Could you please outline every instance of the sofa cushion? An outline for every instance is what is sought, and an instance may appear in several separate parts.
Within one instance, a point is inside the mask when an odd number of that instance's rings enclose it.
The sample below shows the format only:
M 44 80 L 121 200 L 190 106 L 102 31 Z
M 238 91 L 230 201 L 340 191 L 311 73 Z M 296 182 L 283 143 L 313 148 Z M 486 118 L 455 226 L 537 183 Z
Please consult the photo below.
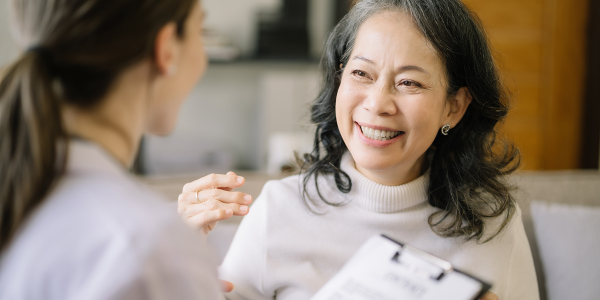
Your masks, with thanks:
M 537 242 L 540 254 L 545 281 L 547 295 L 549 300 L 574 299 L 598 299 L 600 295 L 600 285 L 598 280 L 600 276 L 600 208 L 596 207 L 575 205 L 557 204 L 533 201 L 531 205 L 531 212 Z
M 533 200 L 542 200 L 548 203 L 571 204 L 600 207 L 600 172 L 597 170 L 580 170 L 578 171 L 544 171 L 540 172 L 528 171 L 522 171 L 509 177 L 513 185 L 517 187 L 512 193 L 522 210 L 523 222 L 530 244 L 537 274 L 541 300 L 547 300 L 546 291 L 546 286 L 537 244 L 533 227 L 533 223 L 530 211 L 530 205 Z

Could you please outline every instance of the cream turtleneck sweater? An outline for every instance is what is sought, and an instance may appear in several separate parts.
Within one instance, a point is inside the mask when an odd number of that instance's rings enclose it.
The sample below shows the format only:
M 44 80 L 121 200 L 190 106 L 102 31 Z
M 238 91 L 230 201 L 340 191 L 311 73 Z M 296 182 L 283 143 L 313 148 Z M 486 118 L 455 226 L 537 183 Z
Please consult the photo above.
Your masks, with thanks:
M 303 203 L 300 193 L 302 178 L 293 176 L 281 180 L 268 182 L 240 226 L 220 270 L 221 278 L 232 282 L 236 288 L 225 296 L 229 299 L 308 299 L 335 274 L 370 236 L 384 234 L 451 262 L 456 268 L 474 275 L 493 284 L 492 291 L 498 295 L 500 300 L 525 299 L 539 300 L 536 277 L 527 239 L 523 227 L 519 208 L 507 227 L 489 243 L 481 244 L 459 238 L 441 238 L 432 231 L 427 221 L 429 216 L 438 210 L 427 203 L 428 173 L 406 184 L 397 186 L 385 186 L 370 180 L 357 171 L 351 156 L 347 152 L 342 159 L 341 169 L 349 175 L 352 181 L 352 189 L 347 195 L 338 191 L 331 176 L 319 178 L 319 189 L 324 198 L 331 202 L 348 204 L 336 207 L 317 204 L 311 206 L 322 214 L 311 213 Z M 502 220 L 488 220 L 486 228 L 495 229 Z M 313 184 L 308 191 L 316 203 L 320 203 Z

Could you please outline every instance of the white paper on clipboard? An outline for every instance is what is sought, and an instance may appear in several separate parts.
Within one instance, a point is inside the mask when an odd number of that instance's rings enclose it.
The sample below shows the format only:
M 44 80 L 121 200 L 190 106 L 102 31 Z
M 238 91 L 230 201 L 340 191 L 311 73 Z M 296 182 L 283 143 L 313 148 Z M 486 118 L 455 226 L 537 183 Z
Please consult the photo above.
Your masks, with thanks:
M 489 289 L 490 285 L 480 280 L 454 269 L 450 263 L 412 247 L 402 244 L 382 235 L 371 237 L 330 281 L 328 281 L 310 300 L 429 300 L 447 299 L 452 300 L 467 300 L 474 299 Z

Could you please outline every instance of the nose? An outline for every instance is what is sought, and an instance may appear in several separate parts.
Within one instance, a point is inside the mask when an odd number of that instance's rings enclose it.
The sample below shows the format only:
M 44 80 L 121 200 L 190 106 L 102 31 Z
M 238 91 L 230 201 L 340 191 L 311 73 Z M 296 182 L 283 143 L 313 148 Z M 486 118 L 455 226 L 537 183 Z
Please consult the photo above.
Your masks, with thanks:
M 394 100 L 394 96 L 395 90 L 393 84 L 385 82 L 379 82 L 371 87 L 367 97 L 363 103 L 363 107 L 367 110 L 374 114 L 379 115 L 394 115 L 398 112 L 398 108 Z

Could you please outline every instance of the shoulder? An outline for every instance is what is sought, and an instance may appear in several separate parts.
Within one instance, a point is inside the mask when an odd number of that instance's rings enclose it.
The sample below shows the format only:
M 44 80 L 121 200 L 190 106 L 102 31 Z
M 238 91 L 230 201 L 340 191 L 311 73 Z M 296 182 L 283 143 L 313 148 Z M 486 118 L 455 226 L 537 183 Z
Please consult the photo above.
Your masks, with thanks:
M 488 250 L 484 252 L 483 260 L 489 260 L 491 264 L 490 270 L 495 270 L 491 276 L 490 280 L 494 283 L 494 291 L 500 298 L 517 299 L 539 299 L 534 264 L 528 239 L 526 235 L 522 220 L 522 213 L 520 207 L 515 204 L 514 213 L 501 232 L 489 242 L 483 244 L 483 249 Z M 490 229 L 496 230 L 502 223 L 506 219 L 500 217 L 492 221 L 492 225 Z M 483 266 L 487 262 L 479 262 L 479 267 Z
M 257 202 L 268 203 L 267 206 L 276 205 L 288 205 L 291 203 L 295 203 L 301 200 L 301 196 L 302 178 L 298 175 L 294 175 L 278 180 L 271 180 L 265 183 L 260 194 L 257 198 Z
M 273 218 L 286 214 L 290 210 L 296 210 L 302 201 L 299 190 L 298 181 L 298 176 L 296 175 L 277 180 L 269 180 L 264 184 L 260 193 L 252 204 L 248 215 L 243 218 L 241 226 L 248 226 L 248 223 L 252 223 L 255 228 L 259 224 L 264 224 Z
M 135 226 L 157 224 L 176 218 L 176 205 L 171 203 L 136 180 L 132 177 L 126 175 L 115 177 L 102 174 L 88 174 L 81 176 L 65 176 L 47 200 L 51 203 L 64 208 L 74 206 L 89 210 L 89 217 L 99 218 L 107 222 L 119 223 L 121 229 L 128 229 L 131 225 Z
M 210 273 L 214 266 L 202 240 L 178 218 L 175 205 L 167 202 L 138 183 L 133 178 L 107 176 L 100 174 L 78 174 L 78 176 L 65 176 L 22 228 L 2 257 L 4 264 L 0 274 L 0 286 L 7 282 L 5 275 L 9 274 L 14 286 L 14 291 L 22 289 L 26 284 L 40 293 L 50 292 L 52 285 L 64 290 L 84 292 L 91 288 L 103 288 L 92 293 L 106 294 L 137 280 L 147 281 L 150 275 L 170 274 L 177 269 L 193 278 L 199 278 L 196 273 Z M 192 264 L 198 266 L 198 270 L 190 270 Z M 39 255 L 42 248 L 44 255 Z
M 494 239 L 497 239 L 494 244 L 502 243 L 510 246 L 510 251 L 508 252 L 511 257 L 520 256 L 531 256 L 528 238 L 527 237 L 523 223 L 522 216 L 522 212 L 519 206 L 515 203 L 515 208 L 512 217 L 507 222 L 505 226 Z M 492 229 L 501 228 L 501 220 L 494 220 Z
M 271 180 L 266 183 L 263 188 L 261 195 L 266 192 L 270 192 L 275 191 L 280 192 L 295 193 L 299 193 L 303 178 L 299 175 L 294 175 L 282 179 L 276 180 Z
M 60 181 L 58 186 L 45 201 L 34 221 L 39 226 L 48 226 L 43 230 L 49 230 L 49 236 L 58 236 L 62 230 L 70 233 L 72 238 L 79 236 L 82 242 L 105 244 L 110 244 L 114 242 L 123 242 L 130 243 L 131 251 L 136 251 L 141 255 L 150 251 L 159 243 L 171 239 L 174 244 L 179 244 L 183 241 L 177 237 L 181 235 L 189 235 L 190 231 L 180 219 L 176 212 L 176 204 L 169 202 L 129 176 L 113 177 L 102 174 L 93 174 L 80 176 L 67 176 Z M 62 218 L 64 222 L 51 222 L 58 218 Z
M 473 245 L 472 250 L 489 259 L 507 262 L 511 260 L 515 255 L 528 254 L 527 251 L 519 253 L 523 251 L 517 249 L 529 248 L 528 240 L 524 230 L 520 208 L 516 205 L 509 219 L 507 219 L 506 211 L 501 215 L 494 218 L 484 219 L 484 234 L 479 241 L 471 241 L 467 244 Z
M 305 174 L 291 176 L 278 180 L 273 180 L 269 181 L 265 184 L 259 197 L 268 197 L 276 195 L 279 197 L 283 195 L 296 199 L 303 198 L 303 195 L 315 200 L 321 196 L 328 198 L 331 202 L 342 201 L 344 200 L 339 198 L 339 192 L 337 189 L 335 181 L 332 175 L 327 174 L 316 177 L 314 175 L 308 176 Z
M 343 202 L 344 198 L 340 194 L 331 175 L 320 175 L 316 183 L 313 176 L 308 177 L 303 174 L 300 174 L 277 180 L 268 181 L 264 186 L 257 200 L 257 204 L 262 203 L 268 207 L 269 211 L 279 211 L 279 207 L 287 212 L 291 209 L 299 209 L 324 212 L 332 208 L 319 201 L 319 199 L 326 199 L 330 202 Z
M 484 220 L 485 227 L 484 228 L 484 234 L 482 240 L 486 240 L 493 236 L 492 241 L 498 239 L 505 241 L 513 241 L 517 238 L 522 238 L 520 233 L 524 233 L 524 230 L 522 218 L 522 213 L 520 207 L 515 203 L 513 210 L 506 210 L 496 217 L 490 218 Z

